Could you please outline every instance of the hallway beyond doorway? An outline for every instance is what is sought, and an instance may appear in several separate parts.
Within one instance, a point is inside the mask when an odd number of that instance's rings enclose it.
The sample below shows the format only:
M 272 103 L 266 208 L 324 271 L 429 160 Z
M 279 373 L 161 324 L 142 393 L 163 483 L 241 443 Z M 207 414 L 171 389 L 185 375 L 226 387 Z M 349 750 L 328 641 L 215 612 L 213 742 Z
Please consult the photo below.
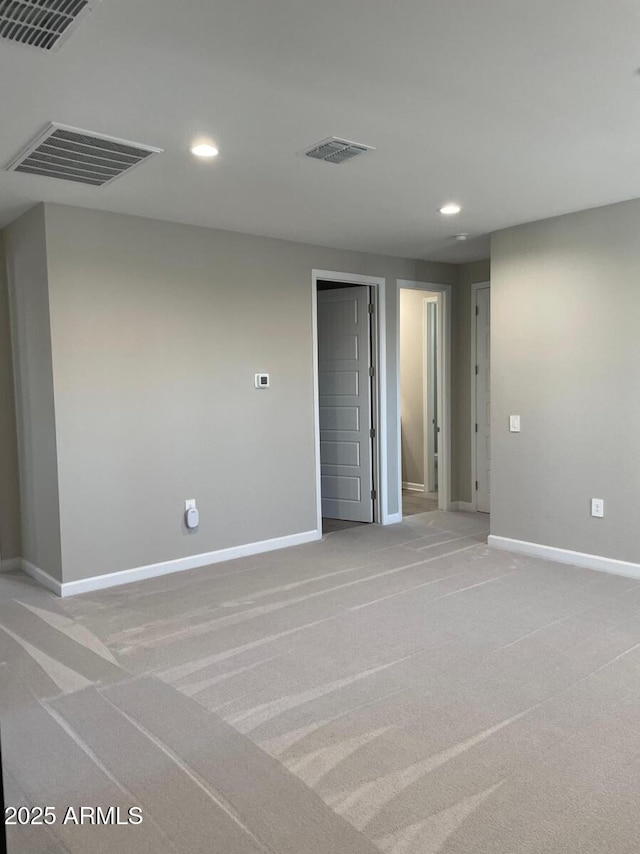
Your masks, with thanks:
M 443 325 L 441 311 L 444 298 L 443 293 L 429 290 L 426 284 L 420 287 L 414 282 L 412 287 L 399 289 L 399 355 L 401 454 L 401 470 L 403 515 L 412 515 L 437 509 L 439 503 L 440 475 L 448 469 L 442 451 L 442 423 L 446 386 L 444 378 L 441 343 Z
M 411 516 L 416 514 L 430 512 L 438 510 L 438 501 L 437 496 L 430 495 L 423 492 L 411 490 L 403 488 L 402 493 L 402 509 L 403 517 Z

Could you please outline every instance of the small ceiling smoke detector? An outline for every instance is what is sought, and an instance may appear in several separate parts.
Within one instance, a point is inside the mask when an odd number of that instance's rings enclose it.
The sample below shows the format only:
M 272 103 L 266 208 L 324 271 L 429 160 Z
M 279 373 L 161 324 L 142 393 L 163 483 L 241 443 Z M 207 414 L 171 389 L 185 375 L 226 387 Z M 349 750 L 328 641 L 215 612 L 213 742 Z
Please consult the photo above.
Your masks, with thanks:
M 58 48 L 76 28 L 84 17 L 101 0 L 0 0 L 0 37 L 25 46 L 50 52 Z
M 458 214 L 461 210 L 461 206 L 455 202 L 451 202 L 446 204 L 439 208 L 439 213 L 449 216 Z
M 375 150 L 375 147 L 333 137 L 316 144 L 305 150 L 303 154 L 314 159 L 321 160 L 329 163 L 340 164 L 357 156 L 364 154 L 369 151 Z
M 466 233 L 461 233 L 454 235 L 454 239 L 457 241 L 465 241 L 468 239 L 469 235 Z
M 102 186 L 114 180 L 156 154 L 161 153 L 162 149 L 156 148 L 54 123 L 52 123 L 34 139 L 6 166 L 5 170 L 61 179 L 94 186 Z

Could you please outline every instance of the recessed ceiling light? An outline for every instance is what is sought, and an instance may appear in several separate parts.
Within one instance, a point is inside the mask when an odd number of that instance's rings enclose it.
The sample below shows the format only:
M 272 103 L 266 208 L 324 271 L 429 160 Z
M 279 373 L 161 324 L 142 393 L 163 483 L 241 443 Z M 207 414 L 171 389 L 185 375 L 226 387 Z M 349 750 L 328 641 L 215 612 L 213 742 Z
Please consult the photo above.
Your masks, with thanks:
M 468 239 L 469 235 L 466 233 L 461 233 L 454 235 L 454 239 L 457 241 L 465 241 Z
M 460 205 L 452 202 L 446 204 L 439 209 L 439 212 L 444 215 L 454 215 L 460 213 L 461 209 Z
M 209 158 L 214 157 L 218 155 L 218 149 L 214 146 L 210 144 L 204 143 L 194 145 L 191 149 L 191 151 L 195 156 L 203 158 Z

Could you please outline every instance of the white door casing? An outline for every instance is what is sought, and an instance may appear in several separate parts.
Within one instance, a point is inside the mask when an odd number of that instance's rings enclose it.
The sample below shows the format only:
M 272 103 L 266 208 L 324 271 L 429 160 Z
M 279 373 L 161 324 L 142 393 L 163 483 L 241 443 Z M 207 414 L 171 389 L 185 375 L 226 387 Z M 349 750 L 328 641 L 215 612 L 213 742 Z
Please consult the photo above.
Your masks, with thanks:
M 476 430 L 475 434 L 476 484 L 476 509 L 480 512 L 490 512 L 490 475 L 491 463 L 490 440 L 490 287 L 483 287 L 476 290 L 475 339 L 475 420 Z
M 373 478 L 372 453 L 371 335 L 369 287 L 364 286 L 319 291 L 317 297 L 319 413 L 322 515 L 329 518 L 366 522 L 373 522 L 372 482 Z
M 424 488 L 427 493 L 435 494 L 438 490 L 437 468 L 440 422 L 438 380 L 439 321 L 439 303 L 442 298 L 438 295 L 429 295 L 423 301 L 424 314 L 423 327 L 423 394 L 424 408 L 423 428 L 425 445 L 424 456 Z

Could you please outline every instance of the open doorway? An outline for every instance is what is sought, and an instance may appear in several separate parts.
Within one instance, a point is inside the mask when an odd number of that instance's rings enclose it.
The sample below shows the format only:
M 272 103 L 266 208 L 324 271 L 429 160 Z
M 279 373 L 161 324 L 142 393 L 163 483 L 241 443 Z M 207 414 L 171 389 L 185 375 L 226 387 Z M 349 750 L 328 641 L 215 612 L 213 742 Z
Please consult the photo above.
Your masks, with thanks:
M 325 534 L 374 521 L 377 496 L 375 485 L 376 450 L 375 323 L 375 288 L 366 285 L 318 279 L 317 284 L 317 343 L 320 467 L 322 530 Z
M 442 343 L 442 315 L 443 293 L 401 286 L 399 295 L 400 375 L 402 503 L 403 517 L 438 510 L 441 485 L 443 432 Z

